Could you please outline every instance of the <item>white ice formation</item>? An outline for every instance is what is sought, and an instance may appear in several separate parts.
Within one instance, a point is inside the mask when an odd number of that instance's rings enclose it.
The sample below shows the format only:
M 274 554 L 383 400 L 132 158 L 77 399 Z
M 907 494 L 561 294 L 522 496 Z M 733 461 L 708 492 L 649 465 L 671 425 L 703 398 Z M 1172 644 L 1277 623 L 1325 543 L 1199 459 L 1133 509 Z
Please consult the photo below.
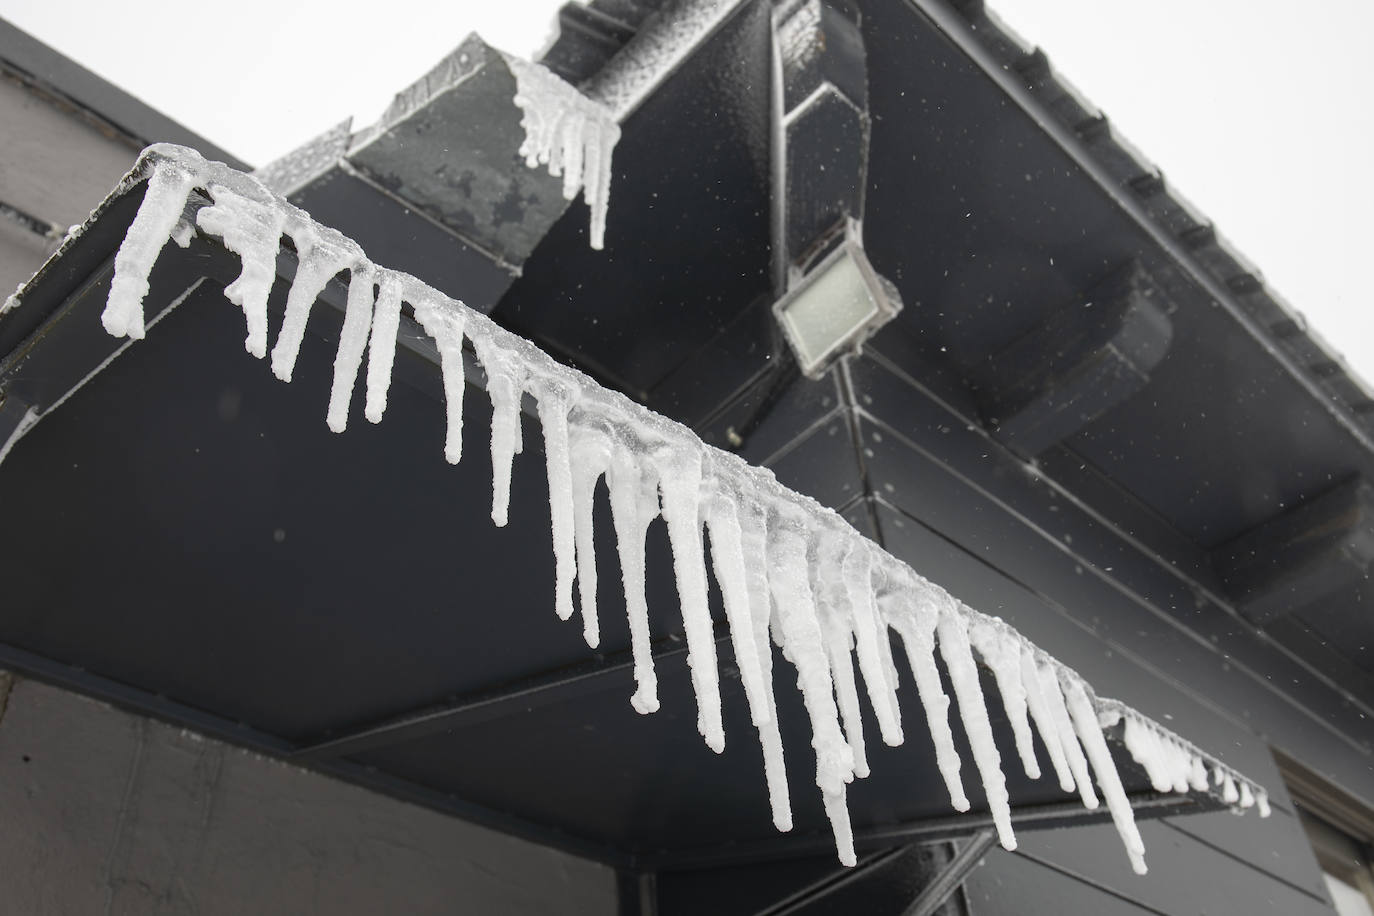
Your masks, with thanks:
M 508 55 L 503 55 L 518 87 L 513 101 L 521 110 L 525 139 L 518 151 L 530 168 L 547 165 L 550 176 L 562 176 L 564 198 L 571 201 L 581 189 L 590 212 L 589 242 L 593 249 L 602 249 L 609 201 L 613 149 L 620 138 L 620 127 L 610 109 L 586 96 L 541 65 Z
M 700 734 L 714 752 L 724 748 L 718 663 L 707 594 L 706 540 L 753 724 L 759 733 L 774 823 L 786 831 L 792 822 L 775 706 L 772 637 L 793 667 L 812 728 L 818 785 L 843 863 L 856 861 L 845 798 L 847 784 L 868 774 L 857 674 L 886 745 L 903 742 L 891 633 L 901 640 L 946 789 L 957 811 L 969 807 L 937 655 L 942 659 L 990 812 L 1004 847 L 1014 848 L 1008 794 L 978 670 L 979 659 L 991 672 L 1026 776 L 1040 776 L 1032 735 L 1038 731 L 1060 787 L 1097 808 L 1097 785 L 1137 872 L 1144 872 L 1143 846 L 1103 732 L 1124 722 L 1124 744 L 1161 793 L 1208 789 L 1208 769 L 1228 804 L 1267 808 L 1263 790 L 1136 712 L 1114 701 L 1098 699 L 1082 678 L 1030 643 L 1001 620 L 972 610 L 855 531 L 839 515 L 778 483 L 771 473 L 702 443 L 691 431 L 555 362 L 538 348 L 412 277 L 374 265 L 356 243 L 317 223 L 255 180 L 180 147 L 163 145 L 146 152 L 140 168 L 148 174 L 146 197 L 115 260 L 116 273 L 102 321 L 112 334 L 141 337 L 148 274 L 196 188 L 209 198 L 194 223 L 242 258 L 242 273 L 225 294 L 246 313 L 248 351 L 266 356 L 267 300 L 282 234 L 291 238 L 300 258 L 271 358 L 274 373 L 289 382 L 311 307 L 330 278 L 347 270 L 350 280 L 327 417 L 329 428 L 342 431 L 364 353 L 368 354 L 364 415 L 377 423 L 385 411 L 402 302 L 437 344 L 447 404 L 446 459 L 460 460 L 465 340 L 482 364 L 492 405 L 493 521 L 505 524 L 512 458 L 522 450 L 521 401 L 531 396 L 543 429 L 556 581 L 552 603 L 560 619 L 572 617 L 576 583 L 586 642 L 599 643 L 591 495 L 600 477 L 607 480 L 638 684 L 629 701 L 642 714 L 659 708 L 645 596 L 645 533 L 660 515 L 670 537 Z

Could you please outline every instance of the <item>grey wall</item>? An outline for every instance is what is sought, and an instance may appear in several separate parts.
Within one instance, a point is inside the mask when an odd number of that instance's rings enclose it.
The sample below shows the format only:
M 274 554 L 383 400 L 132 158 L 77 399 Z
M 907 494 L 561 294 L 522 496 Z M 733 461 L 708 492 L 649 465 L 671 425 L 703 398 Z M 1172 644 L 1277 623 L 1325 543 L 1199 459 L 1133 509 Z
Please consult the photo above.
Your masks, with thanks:
M 0 725 L 0 912 L 18 914 L 171 914 L 576 913 L 615 912 L 615 875 L 607 868 L 286 765 L 29 680 L 13 680 Z
M 83 221 L 134 162 L 139 147 L 113 134 L 75 108 L 34 90 L 9 74 L 0 58 L 0 164 L 0 234 L 0 301 L 31 275 L 56 246 L 56 239 L 46 237 L 3 211 L 8 207 L 41 221 L 62 228 Z

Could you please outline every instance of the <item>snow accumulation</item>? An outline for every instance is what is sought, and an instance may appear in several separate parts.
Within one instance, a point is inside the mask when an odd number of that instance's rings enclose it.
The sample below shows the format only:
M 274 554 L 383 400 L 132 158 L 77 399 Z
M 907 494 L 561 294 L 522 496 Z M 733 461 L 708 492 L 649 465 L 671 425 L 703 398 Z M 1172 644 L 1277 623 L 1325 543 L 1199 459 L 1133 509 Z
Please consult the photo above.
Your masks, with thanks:
M 563 177 L 563 196 L 571 201 L 581 189 L 590 212 L 589 240 L 592 248 L 602 250 L 610 192 L 612 155 L 620 136 L 620 128 L 611 109 L 587 97 L 543 66 L 511 55 L 503 55 L 518 87 L 513 101 L 521 109 L 525 139 L 519 150 L 530 168 L 546 164 L 550 175 Z
M 609 492 L 631 637 L 636 687 L 629 701 L 642 714 L 659 709 L 645 593 L 645 536 L 651 521 L 662 516 L 670 539 L 701 736 L 714 752 L 724 750 L 719 673 L 707 596 L 706 539 L 753 723 L 758 731 L 775 826 L 788 831 L 792 818 L 775 703 L 772 639 L 795 669 L 812 730 L 816 777 L 842 862 L 855 863 L 845 786 L 868 774 L 857 673 L 887 745 L 903 743 L 891 631 L 906 655 L 943 781 L 956 811 L 970 808 L 949 717 L 956 705 L 1002 846 L 1014 849 L 1008 794 L 977 665 L 990 668 L 1026 775 L 1040 777 L 1031 730 L 1038 731 L 1060 787 L 1096 809 L 1099 789 L 1136 871 L 1144 873 L 1143 846 L 1103 732 L 1124 723 L 1124 744 L 1160 792 L 1204 791 L 1213 780 L 1229 804 L 1268 811 L 1264 790 L 1126 706 L 1096 697 L 1084 680 L 1002 622 L 971 609 L 862 536 L 835 513 L 779 484 L 770 472 L 702 443 L 691 431 L 600 385 L 413 277 L 371 263 L 357 244 L 316 222 L 255 179 L 180 147 L 161 145 L 147 151 L 133 179 L 147 173 L 147 193 L 119 251 L 103 324 L 114 336 L 143 337 L 148 274 L 167 240 L 185 238 L 177 226 L 193 189 L 209 197 L 195 217 L 196 228 L 241 256 L 242 272 L 225 295 L 245 312 L 248 351 L 267 356 L 268 298 L 282 234 L 292 239 L 300 260 L 271 357 L 274 374 L 289 382 L 312 304 L 332 276 L 347 270 L 351 277 L 327 415 L 329 428 L 343 431 L 356 378 L 367 353 L 365 417 L 375 424 L 384 414 L 402 302 L 437 343 L 447 405 L 446 460 L 459 462 L 464 389 L 463 346 L 468 341 L 483 367 L 492 404 L 493 522 L 506 524 L 512 458 L 522 450 L 521 400 L 531 396 L 543 431 L 556 576 L 554 610 L 565 621 L 573 615 L 575 583 L 585 639 L 593 648 L 599 643 L 592 509 L 594 487 L 604 476 Z M 955 704 L 943 691 L 937 652 L 952 685 Z

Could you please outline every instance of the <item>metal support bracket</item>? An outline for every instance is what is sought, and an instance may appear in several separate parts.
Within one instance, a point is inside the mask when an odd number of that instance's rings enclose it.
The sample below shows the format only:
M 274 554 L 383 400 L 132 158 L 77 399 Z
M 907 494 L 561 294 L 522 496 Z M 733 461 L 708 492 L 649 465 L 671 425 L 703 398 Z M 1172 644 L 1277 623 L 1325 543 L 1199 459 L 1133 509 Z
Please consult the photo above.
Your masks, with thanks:
M 983 830 L 968 839 L 945 867 L 921 892 L 908 908 L 904 911 L 903 916 L 933 916 L 962 884 L 996 842 L 995 831 Z

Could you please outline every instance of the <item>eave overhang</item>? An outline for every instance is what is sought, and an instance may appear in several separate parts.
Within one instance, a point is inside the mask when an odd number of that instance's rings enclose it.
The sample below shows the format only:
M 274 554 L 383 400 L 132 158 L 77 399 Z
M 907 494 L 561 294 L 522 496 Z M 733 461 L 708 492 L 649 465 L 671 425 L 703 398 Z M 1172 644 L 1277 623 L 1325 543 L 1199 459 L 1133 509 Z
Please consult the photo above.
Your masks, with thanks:
M 150 276 L 148 340 L 129 347 L 100 329 L 120 246 L 139 211 L 150 172 L 191 162 L 183 152 L 153 150 L 24 288 L 0 321 L 0 418 L 9 454 L 0 476 L 14 613 L 1 622 L 4 664 L 260 750 L 608 861 L 680 864 L 817 851 L 830 843 L 804 748 L 815 719 L 790 690 L 778 688 L 776 716 L 787 748 L 796 828 L 786 837 L 771 833 L 755 753 L 704 754 L 686 718 L 695 691 L 679 641 L 703 644 L 662 611 L 677 606 L 664 533 L 649 529 L 650 651 L 658 657 L 662 712 L 642 719 L 629 709 L 631 641 L 622 606 L 602 588 L 600 644 L 590 659 L 568 627 L 549 618 L 554 573 L 548 561 L 547 493 L 540 493 L 537 437 L 526 434 L 521 487 L 512 492 L 509 525 L 493 534 L 484 526 L 491 495 L 467 468 L 449 472 L 437 458 L 444 381 L 440 353 L 419 324 L 401 317 L 388 421 L 374 429 L 355 422 L 340 442 L 317 421 L 350 296 L 338 279 L 325 286 L 308 325 L 297 384 L 283 388 L 244 354 L 220 291 L 238 276 L 241 264 L 207 231 L 190 233 L 185 250 L 167 244 Z M 1142 715 L 1096 697 L 1069 669 L 1038 653 L 1060 685 L 1085 691 L 1131 805 L 1144 816 L 1264 801 L 1258 786 Z M 909 728 L 901 747 L 870 746 L 873 775 L 849 789 L 854 836 L 860 847 L 903 837 L 958 835 L 987 827 L 993 809 L 969 779 L 970 813 L 952 817 L 918 714 L 922 706 L 904 669 L 896 688 Z M 992 701 L 983 710 L 1002 755 L 1012 821 L 1044 825 L 1105 818 L 1075 806 L 1049 776 L 1027 780 L 1014 762 L 1013 717 Z M 725 732 L 742 738 L 751 729 L 733 634 L 712 594 Z M 194 177 L 183 224 L 193 227 L 220 185 L 258 193 L 224 167 L 209 165 Z M 1149 772 L 1134 758 L 1154 759 L 1128 728 L 1146 729 L 1189 761 L 1192 772 Z M 295 276 L 297 252 L 285 244 L 274 253 L 269 314 L 277 315 Z M 810 501 L 769 484 L 764 488 L 830 532 L 843 523 Z M 994 699 L 1006 686 L 980 651 L 980 693 Z M 466 350 L 462 369 L 471 387 L 491 379 Z M 963 761 L 976 756 L 957 721 L 951 733 Z M 488 419 L 479 399 L 468 398 L 468 429 Z M 54 563 L 85 572 L 54 587 Z M 874 563 L 903 565 L 873 547 Z M 962 620 L 986 620 L 953 602 Z M 660 419 L 670 436 L 695 436 Z

